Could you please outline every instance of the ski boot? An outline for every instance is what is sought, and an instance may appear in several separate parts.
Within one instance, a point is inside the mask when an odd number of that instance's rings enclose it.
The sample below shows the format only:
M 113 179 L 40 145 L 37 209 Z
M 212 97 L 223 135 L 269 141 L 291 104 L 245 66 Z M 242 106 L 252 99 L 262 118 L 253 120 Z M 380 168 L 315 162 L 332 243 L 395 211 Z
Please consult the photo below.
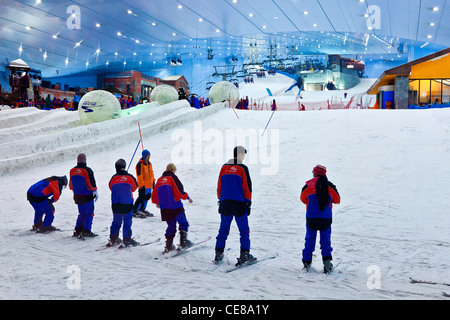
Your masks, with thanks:
M 249 250 L 241 250 L 241 253 L 239 258 L 237 259 L 238 261 L 236 265 L 239 265 L 251 263 L 255 262 L 258 259 L 254 257 L 254 256 L 249 253 Z
M 110 235 L 110 239 L 108 240 L 107 247 L 111 247 L 122 243 L 122 240 L 116 235 Z
M 326 273 L 327 274 L 332 272 L 333 268 L 333 264 L 331 263 L 331 259 L 325 259 L 327 260 L 323 260 L 324 269 L 324 273 Z
M 43 224 L 42 218 L 40 219 L 39 219 L 38 223 L 32 225 L 32 227 L 31 231 L 39 232 L 40 228 L 42 228 L 42 224 Z
M 176 249 L 175 245 L 173 243 L 174 236 L 166 236 L 166 242 L 165 247 L 163 253 L 164 254 L 172 251 Z
M 193 243 L 189 240 L 187 238 L 187 231 L 183 230 L 180 230 L 180 248 L 186 248 L 192 246 Z
M 218 264 L 223 260 L 224 256 L 224 249 L 222 249 L 216 248 L 215 251 L 215 258 L 213 262 L 216 264 Z
M 51 225 L 49 226 L 44 226 L 40 227 L 37 231 L 39 233 L 49 233 L 55 231 L 59 231 L 59 229 Z
M 130 246 L 138 246 L 139 244 L 140 243 L 131 238 L 124 238 L 123 241 L 123 246 L 127 247 Z
M 83 230 L 80 236 L 83 238 L 92 238 L 97 236 L 98 235 L 94 233 L 90 230 Z
M 77 237 L 77 238 L 81 236 L 82 232 L 82 228 L 75 228 L 74 230 L 73 237 Z
M 141 211 L 136 211 L 138 212 L 133 212 L 133 217 L 138 218 L 146 218 L 147 216 Z
M 303 263 L 303 270 L 307 272 L 309 272 L 311 268 L 311 261 L 302 261 Z
M 154 214 L 153 214 L 146 210 L 140 210 L 139 213 L 145 215 L 147 217 L 154 217 Z

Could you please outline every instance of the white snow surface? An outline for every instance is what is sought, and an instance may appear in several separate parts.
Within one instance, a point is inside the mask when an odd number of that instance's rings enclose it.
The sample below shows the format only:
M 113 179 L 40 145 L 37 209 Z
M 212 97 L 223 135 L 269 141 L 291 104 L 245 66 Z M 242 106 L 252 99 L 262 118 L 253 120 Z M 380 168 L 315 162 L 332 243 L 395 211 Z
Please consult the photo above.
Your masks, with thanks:
M 79 124 L 76 112 L 37 110 L 33 108 L 0 111 L 0 169 L 2 189 L 0 196 L 0 299 L 220 299 L 283 300 L 308 299 L 445 299 L 441 293 L 449 287 L 438 285 L 410 284 L 409 277 L 438 282 L 449 282 L 450 249 L 448 204 L 450 200 L 448 185 L 450 173 L 450 109 L 412 110 L 356 110 L 290 111 L 275 112 L 263 137 L 262 133 L 271 115 L 272 111 L 231 110 L 220 103 L 198 111 L 178 101 L 140 114 L 85 126 Z M 117 251 L 113 248 L 98 251 L 108 240 L 112 216 L 108 182 L 113 174 L 115 160 L 122 158 L 129 162 L 139 140 L 138 121 L 141 127 L 144 147 L 150 150 L 155 177 L 160 177 L 167 164 L 174 160 L 173 152 L 180 148 L 180 131 L 194 154 L 192 161 L 176 162 L 177 174 L 194 203 L 183 203 L 190 226 L 189 237 L 194 242 L 213 237 L 204 245 L 180 257 L 165 258 L 161 255 L 166 223 L 161 221 L 158 209 L 151 203 L 147 206 L 156 217 L 133 220 L 133 236 L 141 243 L 161 238 L 159 243 Z M 268 140 L 270 158 L 278 161 L 276 173 L 262 174 L 261 168 L 268 166 L 265 158 L 250 158 L 263 150 L 262 144 L 247 143 L 248 154 L 245 162 L 249 168 L 253 184 L 253 206 L 249 219 L 252 254 L 259 258 L 278 252 L 278 257 L 231 273 L 223 272 L 234 264 L 239 253 L 239 234 L 234 221 L 227 242 L 228 251 L 223 266 L 213 267 L 215 241 L 220 221 L 217 211 L 217 179 L 222 164 L 230 158 L 232 152 L 223 140 L 223 155 L 212 161 L 214 145 L 209 133 L 225 137 L 227 130 L 258 132 L 258 141 Z M 83 241 L 71 237 L 78 213 L 70 190 L 66 188 L 56 206 L 54 225 L 63 231 L 39 235 L 31 231 L 34 213 L 26 198 L 26 191 L 34 182 L 53 175 L 68 175 L 80 151 L 86 153 L 88 166 L 94 170 L 100 197 L 95 204 L 93 230 L 100 236 Z M 338 188 L 342 201 L 333 207 L 332 243 L 334 263 L 339 265 L 333 275 L 326 276 L 320 272 L 322 268 L 319 240 L 313 267 L 317 272 L 302 274 L 301 254 L 305 233 L 305 206 L 299 199 L 301 189 L 316 164 L 326 165 L 328 177 Z M 81 284 L 75 288 L 71 285 L 73 270 L 79 270 Z M 139 147 L 129 170 L 133 175 L 142 149 Z M 201 124 L 203 137 L 196 132 Z M 279 141 L 270 140 L 278 134 Z

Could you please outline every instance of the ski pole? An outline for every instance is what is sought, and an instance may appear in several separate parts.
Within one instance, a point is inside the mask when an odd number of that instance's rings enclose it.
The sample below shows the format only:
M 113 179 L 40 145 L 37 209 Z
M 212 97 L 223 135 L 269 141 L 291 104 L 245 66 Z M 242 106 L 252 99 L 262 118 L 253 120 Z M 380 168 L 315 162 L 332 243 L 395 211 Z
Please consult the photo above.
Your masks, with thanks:
M 275 109 L 272 113 L 271 117 L 269 119 L 268 123 L 267 123 L 265 128 L 262 134 L 262 136 L 263 136 L 270 122 L 275 111 Z
M 141 143 L 141 140 L 139 140 L 134 152 L 132 157 L 129 163 L 129 165 L 127 169 L 127 171 L 128 171 L 134 158 L 136 152 L 140 143 Z
M 140 124 L 138 121 L 138 125 L 140 136 L 140 140 L 142 144 L 142 150 L 144 150 L 143 141 L 142 140 L 142 136 L 141 131 Z

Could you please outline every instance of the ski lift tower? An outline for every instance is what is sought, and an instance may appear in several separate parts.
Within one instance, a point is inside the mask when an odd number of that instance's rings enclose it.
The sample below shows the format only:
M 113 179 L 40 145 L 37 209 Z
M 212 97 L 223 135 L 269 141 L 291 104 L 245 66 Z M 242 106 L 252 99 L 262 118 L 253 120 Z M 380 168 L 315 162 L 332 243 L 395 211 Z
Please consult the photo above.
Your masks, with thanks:
M 226 81 L 229 76 L 231 78 L 235 76 L 237 72 L 235 70 L 235 65 L 225 65 L 223 66 L 214 66 L 215 71 L 212 76 L 216 77 L 220 77 L 221 76 L 223 81 Z

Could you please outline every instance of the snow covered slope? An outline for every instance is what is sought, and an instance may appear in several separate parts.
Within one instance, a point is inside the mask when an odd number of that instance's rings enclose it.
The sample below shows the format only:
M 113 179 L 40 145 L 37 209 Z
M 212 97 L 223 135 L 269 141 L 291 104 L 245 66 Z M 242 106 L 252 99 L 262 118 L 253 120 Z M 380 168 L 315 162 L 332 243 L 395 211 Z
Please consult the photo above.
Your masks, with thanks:
M 0 299 L 320 299 L 441 299 L 446 286 L 411 284 L 408 277 L 449 283 L 450 246 L 448 204 L 450 197 L 448 190 L 450 154 L 450 110 L 343 110 L 275 113 L 263 137 L 262 132 L 272 113 L 236 110 L 237 114 L 220 104 L 201 110 L 170 105 L 158 115 L 133 116 L 88 126 L 79 126 L 74 115 L 61 110 L 46 112 L 30 109 L 0 111 L 2 142 L 1 150 L 0 235 Z M 114 162 L 120 158 L 130 160 L 139 138 L 137 120 L 144 131 L 143 144 L 150 150 L 155 176 L 160 177 L 168 162 L 176 162 L 178 176 L 194 202 L 184 204 L 190 225 L 189 238 L 194 241 L 214 237 L 203 246 L 182 256 L 168 259 L 162 257 L 163 240 L 156 244 L 117 251 L 112 248 L 98 251 L 108 240 L 112 217 L 108 181 L 114 173 Z M 248 154 L 246 159 L 253 181 L 253 205 L 250 220 L 252 253 L 260 259 L 277 251 L 279 257 L 232 273 L 225 273 L 239 254 L 238 230 L 233 222 L 227 245 L 228 249 L 224 266 L 213 268 L 214 246 L 220 220 L 217 210 L 216 186 L 220 167 L 231 155 L 234 138 L 244 136 Z M 71 191 L 66 188 L 57 203 L 54 224 L 64 231 L 38 235 L 29 231 L 33 220 L 33 209 L 26 200 L 26 192 L 31 184 L 47 176 L 68 174 L 75 164 L 78 151 L 87 153 L 87 164 L 93 169 L 99 189 L 99 199 L 96 203 L 93 230 L 100 236 L 83 241 L 71 237 L 77 214 Z M 328 177 L 337 187 L 343 201 L 334 207 L 332 242 L 335 263 L 341 261 L 335 274 L 327 277 L 319 273 L 301 275 L 301 254 L 305 230 L 305 207 L 299 200 L 300 191 L 316 163 L 328 167 Z M 153 218 L 133 219 L 133 235 L 137 241 L 145 242 L 164 237 L 166 224 L 160 221 L 158 209 L 150 203 L 149 210 L 157 215 Z M 318 242 L 313 269 L 322 269 Z M 80 276 L 79 286 L 72 280 L 77 271 Z M 139 153 L 129 169 L 133 174 Z M 193 154 L 182 154 L 189 149 Z

